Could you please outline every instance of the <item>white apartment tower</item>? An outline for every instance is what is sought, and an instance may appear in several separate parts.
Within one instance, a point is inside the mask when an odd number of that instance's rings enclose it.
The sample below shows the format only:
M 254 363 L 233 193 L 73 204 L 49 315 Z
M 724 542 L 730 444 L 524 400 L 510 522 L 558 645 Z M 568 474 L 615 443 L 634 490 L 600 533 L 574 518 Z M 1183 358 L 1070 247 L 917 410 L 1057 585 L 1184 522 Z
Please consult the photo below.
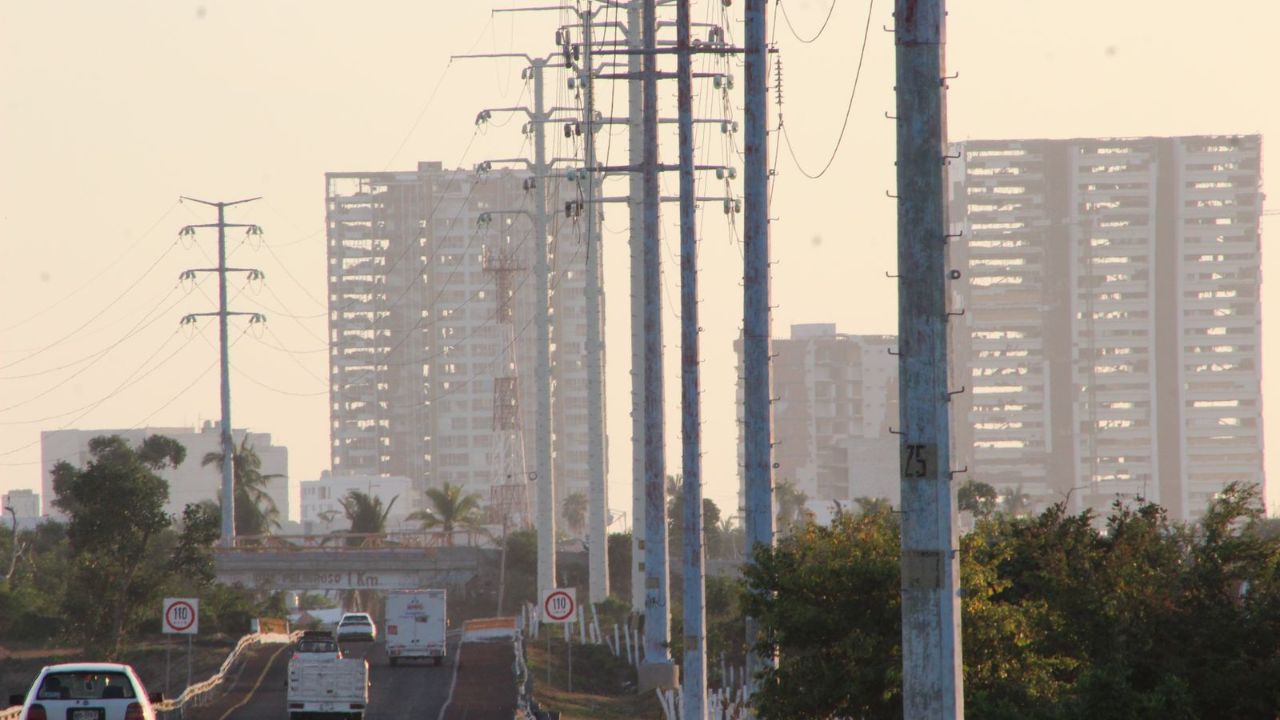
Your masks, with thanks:
M 774 434 L 775 481 L 790 481 L 808 497 L 808 507 L 821 523 L 829 520 L 837 503 L 848 510 L 859 497 L 889 499 L 894 506 L 898 505 L 898 440 L 889 430 L 898 424 L 898 377 L 895 336 L 880 335 L 853 335 L 837 333 L 835 324 L 804 324 L 791 327 L 791 338 L 773 338 L 772 382 L 776 399 L 771 407 Z M 738 420 L 742 427 L 742 375 L 739 371 Z M 740 340 L 735 343 L 741 369 L 742 351 Z M 743 467 L 741 434 L 739 440 L 739 468 Z
M 533 201 L 528 171 L 444 170 L 439 162 L 421 162 L 415 171 L 327 173 L 327 192 L 330 334 L 332 468 L 335 475 L 401 476 L 413 482 L 414 497 L 402 500 L 421 507 L 423 490 L 450 482 L 489 501 L 494 487 L 505 486 L 504 502 L 510 503 L 512 486 L 527 488 L 529 503 L 535 495 L 531 479 L 534 434 Z M 548 189 L 552 303 L 553 449 L 558 497 L 586 489 L 585 420 L 585 382 L 580 381 L 584 308 L 581 284 L 585 260 L 577 224 L 559 212 L 561 188 L 569 198 L 570 185 L 553 181 Z
M 1141 496 L 1164 505 L 1175 519 L 1197 519 L 1215 493 L 1230 481 L 1263 484 L 1260 273 L 1261 138 L 1255 135 L 1155 138 L 969 141 L 955 145 L 950 166 L 950 209 L 954 236 L 949 245 L 951 267 L 963 275 L 953 286 L 952 337 L 956 385 L 968 387 L 953 399 L 956 464 L 969 467 L 968 477 L 1032 496 L 1038 507 L 1068 499 L 1071 511 L 1089 507 L 1104 511 L 1115 498 Z

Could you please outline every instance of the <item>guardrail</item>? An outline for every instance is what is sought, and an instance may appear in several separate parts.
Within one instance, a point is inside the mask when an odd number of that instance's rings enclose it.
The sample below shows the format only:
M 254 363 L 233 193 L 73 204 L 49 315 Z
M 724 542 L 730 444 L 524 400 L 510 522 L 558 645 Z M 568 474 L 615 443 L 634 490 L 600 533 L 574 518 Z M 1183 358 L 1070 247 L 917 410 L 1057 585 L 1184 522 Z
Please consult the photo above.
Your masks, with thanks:
M 158 715 L 180 711 L 187 706 L 197 707 L 207 702 L 215 690 L 222 684 L 241 656 L 248 648 L 258 644 L 292 642 L 300 633 L 289 634 L 279 633 L 263 633 L 259 632 L 243 636 L 215 674 L 203 682 L 187 687 L 177 698 L 162 701 L 154 706 Z
M 318 551 L 339 552 L 365 550 L 417 550 L 450 547 L 484 547 L 493 545 L 493 541 L 489 534 L 481 531 L 463 530 L 447 531 L 425 531 L 396 531 L 381 533 L 355 533 L 339 532 L 320 534 L 276 535 L 237 535 L 230 550 L 222 548 L 221 552 L 263 552 Z
M 246 650 L 254 645 L 272 643 L 285 643 L 293 641 L 300 633 L 287 634 L 283 633 L 253 633 L 242 637 L 215 674 L 205 681 L 186 688 L 178 698 L 166 700 L 156 703 L 154 707 L 158 715 L 177 712 L 188 706 L 199 706 L 209 700 L 212 692 L 220 686 Z M 0 711 L 0 720 L 18 720 L 21 713 L 21 706 L 14 706 Z

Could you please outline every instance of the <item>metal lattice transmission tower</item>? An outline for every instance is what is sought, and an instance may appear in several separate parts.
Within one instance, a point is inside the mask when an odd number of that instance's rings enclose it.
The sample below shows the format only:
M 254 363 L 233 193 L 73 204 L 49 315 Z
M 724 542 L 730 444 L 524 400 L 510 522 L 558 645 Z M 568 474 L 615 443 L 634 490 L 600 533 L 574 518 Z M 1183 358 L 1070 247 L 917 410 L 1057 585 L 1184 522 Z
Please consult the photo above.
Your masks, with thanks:
M 513 275 L 527 270 L 508 243 L 483 248 L 482 270 L 493 277 L 496 296 L 495 323 L 505 328 L 500 340 L 504 343 L 503 356 L 500 361 L 501 373 L 493 377 L 493 417 L 494 444 L 489 458 L 492 475 L 490 505 L 496 521 L 501 523 L 505 531 L 511 527 L 525 528 L 533 525 L 526 483 L 528 473 L 519 395 L 519 374 L 515 351 Z

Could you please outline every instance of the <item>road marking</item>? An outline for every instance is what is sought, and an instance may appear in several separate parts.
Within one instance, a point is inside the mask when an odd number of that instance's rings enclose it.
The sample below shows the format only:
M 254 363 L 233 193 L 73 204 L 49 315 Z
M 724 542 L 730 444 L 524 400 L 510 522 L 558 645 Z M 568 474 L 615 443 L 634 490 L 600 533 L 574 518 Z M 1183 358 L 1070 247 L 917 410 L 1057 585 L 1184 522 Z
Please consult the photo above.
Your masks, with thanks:
M 234 712 L 248 703 L 264 681 L 266 675 L 281 652 L 290 647 L 287 643 L 279 649 L 270 657 L 253 686 L 246 694 L 243 700 L 226 711 L 218 720 L 226 720 Z
M 444 720 L 446 710 L 451 703 L 456 685 L 458 673 L 461 663 L 461 655 L 463 647 L 463 643 L 459 642 L 457 648 L 454 658 L 454 667 L 449 692 L 445 702 L 437 716 L 437 720 Z

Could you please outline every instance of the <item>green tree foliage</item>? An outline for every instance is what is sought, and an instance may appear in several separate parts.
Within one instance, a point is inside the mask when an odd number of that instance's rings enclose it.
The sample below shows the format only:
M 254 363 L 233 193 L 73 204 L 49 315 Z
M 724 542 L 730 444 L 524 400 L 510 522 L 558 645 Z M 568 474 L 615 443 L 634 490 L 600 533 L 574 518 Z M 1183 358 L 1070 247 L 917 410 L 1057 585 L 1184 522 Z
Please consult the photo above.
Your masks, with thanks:
M 173 554 L 173 568 L 180 575 L 193 581 L 200 587 L 205 587 L 213 583 L 214 577 L 213 547 L 221 536 L 221 513 L 220 506 L 212 501 L 207 500 L 199 503 L 189 504 L 185 507 L 181 524 L 181 533 L 177 539 Z
M 127 631 L 144 620 L 144 614 L 155 610 L 163 580 L 162 571 L 149 562 L 159 535 L 172 525 L 163 508 L 168 498 L 168 484 L 156 472 L 166 467 L 177 467 L 185 457 L 185 447 L 170 438 L 154 435 L 145 439 L 139 448 L 133 448 L 120 436 L 93 438 L 89 444 L 91 459 L 84 470 L 62 461 L 53 468 L 54 505 L 68 515 L 67 536 L 74 561 L 66 581 L 69 590 L 63 595 L 62 614 L 67 632 L 87 646 L 113 657 L 117 656 Z
M 624 533 L 611 533 L 608 537 L 608 547 L 609 587 L 611 596 L 622 600 L 629 604 L 631 596 L 632 548 L 632 536 L 630 532 Z
M 998 494 L 994 487 L 987 483 L 973 480 L 969 480 L 961 485 L 957 490 L 957 507 L 960 512 L 968 511 L 976 518 L 984 518 L 989 516 L 996 510 L 999 500 Z
M 437 529 L 446 533 L 446 543 L 453 545 L 452 533 L 456 530 L 473 530 L 479 527 L 481 523 L 480 503 L 481 499 L 477 493 L 465 493 L 463 487 L 446 482 L 442 488 L 430 488 L 425 492 L 432 505 L 430 508 L 416 511 L 408 516 L 409 520 L 421 522 L 424 529 Z
M 588 505 L 588 498 L 584 493 L 577 491 L 566 496 L 562 502 L 562 516 L 571 534 L 577 537 L 581 537 L 586 526 Z
M 812 515 L 807 508 L 808 495 L 797 488 L 794 483 L 788 480 L 781 480 L 776 483 L 774 494 L 776 511 L 775 523 L 777 534 L 781 536 L 787 535 L 799 526 L 811 519 Z
M 261 471 L 262 463 L 254 448 L 248 444 L 248 434 L 235 449 L 233 461 L 233 482 L 235 498 L 235 535 L 240 536 L 255 536 L 269 534 L 280 527 L 278 506 L 266 490 L 268 482 L 285 476 L 277 474 L 262 475 Z M 202 466 L 215 465 L 221 473 L 224 462 L 224 453 L 219 451 L 207 452 L 202 460 Z
M 387 519 L 392 508 L 399 496 L 393 497 L 384 509 L 381 498 L 357 490 L 353 490 L 338 500 L 349 523 L 348 532 L 355 534 L 377 534 L 385 532 Z M 360 540 L 352 538 L 352 542 L 358 544 Z
M 1261 519 L 1257 489 L 1230 485 L 1219 496 L 1198 525 L 1171 523 L 1163 509 L 1153 504 L 1115 505 L 1105 519 L 1089 513 L 1068 516 L 1060 504 L 1032 518 L 995 514 L 961 543 L 966 711 L 971 717 L 1010 719 L 1276 718 L 1280 701 L 1280 541 Z M 897 517 L 874 507 L 838 515 L 829 528 L 805 523 L 771 549 L 762 547 L 745 577 L 744 611 L 762 620 L 765 634 L 762 649 L 779 653 L 778 669 L 766 672 L 757 701 L 760 718 L 902 718 Z

